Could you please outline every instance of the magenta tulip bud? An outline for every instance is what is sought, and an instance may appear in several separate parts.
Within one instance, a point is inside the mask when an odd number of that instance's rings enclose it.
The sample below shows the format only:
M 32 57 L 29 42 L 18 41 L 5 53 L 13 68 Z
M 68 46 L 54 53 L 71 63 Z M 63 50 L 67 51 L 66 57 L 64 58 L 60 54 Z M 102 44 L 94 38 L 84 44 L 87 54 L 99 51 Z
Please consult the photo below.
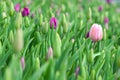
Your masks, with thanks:
M 89 32 L 87 32 L 86 37 L 87 38 L 89 38 Z
M 20 4 L 16 4 L 14 7 L 15 11 L 18 12 L 20 11 Z
M 99 5 L 98 10 L 100 13 L 103 9 L 103 7 L 101 6 L 100 7 Z
M 90 30 L 89 35 L 89 36 L 92 40 L 93 41 L 95 42 L 101 40 L 103 36 L 103 31 L 101 25 L 97 24 L 93 24 Z
M 46 57 L 46 60 L 48 60 L 48 59 L 53 57 L 53 49 L 50 47 L 48 50 Z
M 30 12 L 29 8 L 25 7 L 22 11 L 22 16 L 24 17 L 29 15 L 30 13 Z
M 54 27 L 55 30 L 57 27 L 57 19 L 54 17 L 53 16 L 50 20 L 50 28 Z
M 104 23 L 107 24 L 108 24 L 109 20 L 108 17 L 105 17 L 104 19 Z
M 77 67 L 75 73 L 77 79 L 77 77 L 79 73 L 80 69 L 81 68 Z
M 21 64 L 23 72 L 25 68 L 25 60 L 23 56 L 21 59 Z
M 111 0 L 106 0 L 107 3 L 111 3 L 113 1 Z

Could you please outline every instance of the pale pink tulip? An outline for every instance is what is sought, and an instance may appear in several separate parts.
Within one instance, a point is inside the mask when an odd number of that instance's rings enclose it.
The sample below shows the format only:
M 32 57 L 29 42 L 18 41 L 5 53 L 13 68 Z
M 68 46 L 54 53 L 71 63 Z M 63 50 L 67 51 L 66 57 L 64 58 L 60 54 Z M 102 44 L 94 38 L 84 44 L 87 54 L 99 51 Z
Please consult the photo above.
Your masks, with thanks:
M 101 40 L 103 36 L 103 31 L 101 25 L 97 24 L 93 24 L 90 30 L 89 35 L 93 42 L 94 41 L 95 42 Z

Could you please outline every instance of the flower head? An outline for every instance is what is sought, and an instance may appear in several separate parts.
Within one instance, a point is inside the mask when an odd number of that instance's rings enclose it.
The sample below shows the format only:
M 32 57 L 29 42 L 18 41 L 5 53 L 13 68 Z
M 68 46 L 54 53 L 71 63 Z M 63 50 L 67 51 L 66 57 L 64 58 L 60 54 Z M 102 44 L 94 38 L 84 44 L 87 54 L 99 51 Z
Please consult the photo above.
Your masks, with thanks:
M 89 35 L 93 42 L 94 41 L 95 42 L 101 40 L 103 36 L 103 31 L 101 25 L 97 24 L 93 24 L 90 30 Z
M 47 61 L 48 59 L 53 57 L 53 51 L 52 47 L 49 47 L 46 57 Z
M 18 12 L 20 11 L 20 4 L 16 4 L 14 7 L 15 11 Z
M 104 19 L 104 23 L 107 24 L 108 24 L 109 20 L 108 17 L 105 17 Z
M 57 19 L 54 17 L 53 16 L 50 20 L 50 28 L 54 27 L 55 30 L 57 27 Z
M 89 38 L 89 32 L 87 32 L 86 37 L 87 38 Z
M 113 1 L 111 0 L 106 0 L 107 3 L 111 3 Z
M 22 16 L 25 17 L 23 16 L 27 16 L 31 13 L 30 12 L 29 8 L 25 7 L 22 11 Z
M 25 60 L 23 56 L 21 59 L 21 64 L 23 72 L 25 68 Z
M 100 13 L 103 9 L 103 7 L 101 6 L 100 7 L 99 5 L 98 10 Z

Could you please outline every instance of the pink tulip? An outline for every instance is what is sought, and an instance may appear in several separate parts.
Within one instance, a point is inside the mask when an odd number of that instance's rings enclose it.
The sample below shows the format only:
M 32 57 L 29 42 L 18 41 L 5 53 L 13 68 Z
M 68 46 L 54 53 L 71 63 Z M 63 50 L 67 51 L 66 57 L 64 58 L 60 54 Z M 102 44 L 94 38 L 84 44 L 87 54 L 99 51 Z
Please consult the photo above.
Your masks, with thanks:
M 25 60 L 23 56 L 21 59 L 21 64 L 23 72 L 25 68 Z
M 101 40 L 103 36 L 103 33 L 101 25 L 97 24 L 93 24 L 90 30 L 89 35 L 93 42 L 94 41 L 95 42 Z
M 48 60 L 48 59 L 53 57 L 53 51 L 52 47 L 49 47 L 46 57 L 46 60 Z
M 20 11 L 20 4 L 16 4 L 14 7 L 15 11 L 18 12 Z

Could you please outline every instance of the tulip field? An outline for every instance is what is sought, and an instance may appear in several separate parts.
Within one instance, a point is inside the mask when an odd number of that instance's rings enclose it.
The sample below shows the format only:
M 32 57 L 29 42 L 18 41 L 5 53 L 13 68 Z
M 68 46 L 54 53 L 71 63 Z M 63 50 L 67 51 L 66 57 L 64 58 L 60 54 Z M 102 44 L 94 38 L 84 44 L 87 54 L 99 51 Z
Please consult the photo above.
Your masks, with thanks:
M 120 3 L 114 0 L 0 0 L 0 80 L 120 80 Z

